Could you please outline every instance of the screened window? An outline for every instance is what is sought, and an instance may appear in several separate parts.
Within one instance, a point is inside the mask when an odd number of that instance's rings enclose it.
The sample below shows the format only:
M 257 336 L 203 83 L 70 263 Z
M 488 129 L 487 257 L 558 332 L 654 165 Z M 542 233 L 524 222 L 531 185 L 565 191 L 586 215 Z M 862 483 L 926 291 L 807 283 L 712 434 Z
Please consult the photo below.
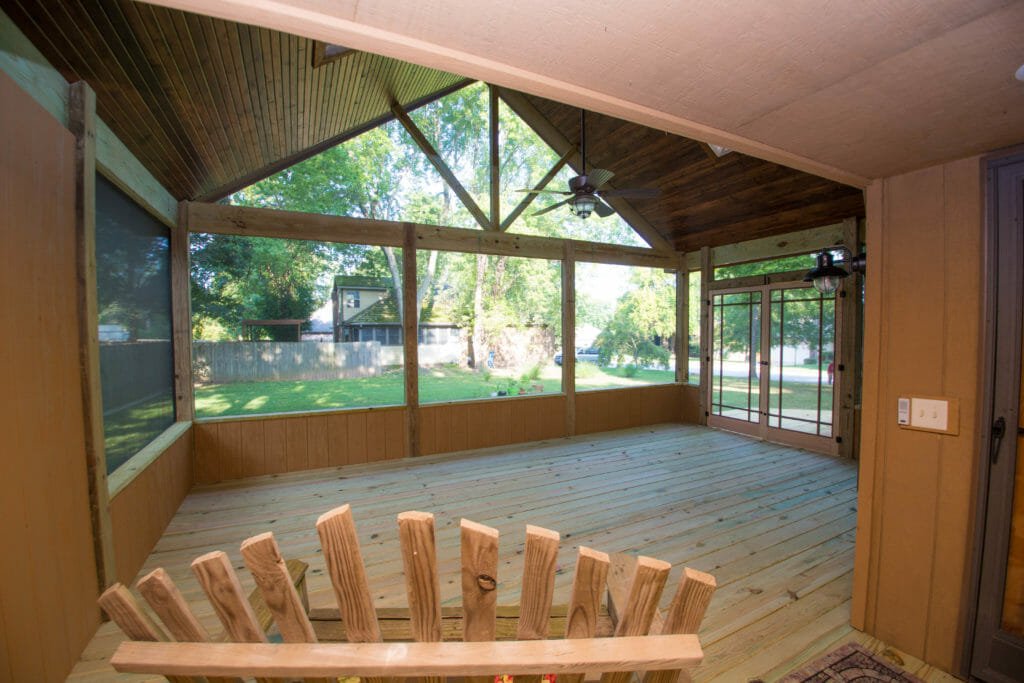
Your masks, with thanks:
M 418 291 L 422 292 L 418 350 L 420 369 L 420 402 L 425 403 L 510 396 L 536 395 L 561 392 L 560 350 L 561 346 L 561 262 L 548 260 L 443 252 L 418 252 Z
M 576 348 L 575 385 L 578 391 L 675 382 L 674 338 L 676 333 L 676 305 L 675 276 L 658 269 L 617 265 L 577 263 L 576 270 Z
M 198 417 L 233 416 L 402 404 L 404 400 L 404 351 L 401 345 L 401 249 L 241 236 L 196 234 L 191 237 L 191 277 L 193 320 L 193 367 L 196 413 Z M 360 308 L 349 309 L 351 287 L 363 287 Z M 260 325 L 246 324 L 255 319 Z
M 688 365 L 687 382 L 691 384 L 700 384 L 700 352 L 702 332 L 701 325 L 701 318 L 703 309 L 701 295 L 702 275 L 700 271 L 689 272 L 688 296 Z
M 96 176 L 96 237 L 98 328 L 105 450 L 108 473 L 112 472 L 154 439 L 175 421 L 173 355 L 171 331 L 170 230 L 101 176 Z

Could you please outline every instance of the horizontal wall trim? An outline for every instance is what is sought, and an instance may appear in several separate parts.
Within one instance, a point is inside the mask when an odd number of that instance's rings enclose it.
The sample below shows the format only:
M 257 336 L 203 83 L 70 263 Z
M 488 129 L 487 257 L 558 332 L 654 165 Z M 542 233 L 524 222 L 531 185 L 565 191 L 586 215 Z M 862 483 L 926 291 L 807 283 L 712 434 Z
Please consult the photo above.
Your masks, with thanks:
M 242 415 L 207 417 L 196 417 L 194 423 L 201 425 L 228 422 L 259 421 L 308 417 L 327 417 L 340 414 L 346 415 L 351 414 L 403 410 L 408 409 L 407 404 L 399 404 L 331 409 L 298 411 L 290 412 L 264 413 L 249 415 Z
M 681 265 L 676 252 L 661 252 L 646 248 L 582 241 L 413 223 L 306 213 L 254 207 L 246 207 L 188 201 L 186 205 L 189 232 L 225 234 L 399 247 L 404 245 L 407 226 L 412 226 L 417 248 L 423 249 L 564 260 L 564 244 L 572 243 L 576 261 L 659 268 L 674 271 Z
M 192 421 L 182 421 L 174 423 L 141 450 L 113 472 L 108 478 L 109 496 L 111 500 L 158 459 L 184 435 L 188 433 L 192 426 Z

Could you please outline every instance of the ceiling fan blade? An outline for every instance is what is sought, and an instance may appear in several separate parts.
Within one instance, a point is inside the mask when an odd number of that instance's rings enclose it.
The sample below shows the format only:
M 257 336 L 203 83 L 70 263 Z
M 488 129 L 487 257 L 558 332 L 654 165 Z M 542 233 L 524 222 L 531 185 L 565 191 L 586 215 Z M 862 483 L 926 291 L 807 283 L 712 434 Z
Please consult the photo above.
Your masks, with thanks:
M 587 174 L 588 183 L 596 189 L 600 188 L 610 180 L 614 175 L 614 173 L 606 169 L 594 168 Z
M 616 197 L 642 199 L 649 199 L 658 197 L 662 192 L 656 188 L 637 188 L 625 189 L 613 189 L 601 191 L 600 194 L 607 197 Z
M 549 212 L 570 202 L 572 198 L 569 198 L 561 201 L 546 207 L 537 211 L 531 215 L 536 216 Z
M 608 205 L 604 201 L 600 200 L 595 204 L 594 211 L 598 216 L 602 218 L 607 217 L 615 213 L 614 209 Z
M 532 189 L 531 190 L 525 189 L 516 190 L 516 192 L 531 194 L 556 194 L 568 196 L 574 193 L 567 191 L 549 190 L 545 189 L 540 190 Z

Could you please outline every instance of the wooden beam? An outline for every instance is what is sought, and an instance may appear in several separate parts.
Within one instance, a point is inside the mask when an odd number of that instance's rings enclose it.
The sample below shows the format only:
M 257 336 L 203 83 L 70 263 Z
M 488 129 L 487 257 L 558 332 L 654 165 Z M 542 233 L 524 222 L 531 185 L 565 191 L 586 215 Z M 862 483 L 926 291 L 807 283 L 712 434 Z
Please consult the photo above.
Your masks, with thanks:
M 84 80 L 70 85 L 68 118 L 69 128 L 75 138 L 77 288 L 79 343 L 85 442 L 84 447 L 88 475 L 90 510 L 98 588 L 101 593 L 116 580 L 116 564 L 110 513 L 104 436 L 99 354 L 95 207 L 96 145 L 96 94 Z
M 562 391 L 565 395 L 565 436 L 575 436 L 576 428 L 575 355 L 575 251 L 573 243 L 569 242 L 564 245 L 562 269 Z
M 418 330 L 419 312 L 417 298 L 417 257 L 415 227 L 410 224 L 405 227 L 402 256 L 403 337 L 404 353 L 404 376 L 407 436 L 408 440 L 407 456 L 414 457 L 420 454 L 419 430 L 419 399 Z
M 675 254 L 659 252 L 650 249 L 592 242 L 431 225 L 304 213 L 250 207 L 188 202 L 188 222 L 190 231 L 197 232 L 297 239 L 384 246 L 404 246 L 407 225 L 411 225 L 415 232 L 416 249 L 480 253 L 560 260 L 563 255 L 563 244 L 573 243 L 576 261 L 639 266 L 674 270 L 680 264 Z
M 735 243 L 712 248 L 712 262 L 715 267 L 737 264 L 772 258 L 777 258 L 813 252 L 832 246 L 842 244 L 844 239 L 844 222 L 774 236 Z
M 710 303 L 710 288 L 714 275 L 714 270 L 710 248 L 704 247 L 700 250 L 701 270 L 701 288 L 700 305 L 701 309 L 700 370 L 701 424 L 706 424 L 710 408 L 711 342 L 712 327 Z
M 840 455 L 847 458 L 855 458 L 858 451 L 858 440 L 857 419 L 860 373 L 859 360 L 861 339 L 863 274 L 852 273 L 844 281 L 838 295 L 837 327 L 838 331 L 835 380 L 838 384 L 839 395 L 838 399 L 839 407 L 837 425 L 838 436 L 841 440 L 838 445 Z M 843 232 L 842 243 L 854 256 L 861 252 L 859 221 L 855 216 L 842 222 Z
M 490 199 L 490 230 L 501 230 L 500 199 L 500 157 L 499 134 L 499 106 L 498 91 L 496 87 L 488 84 L 489 110 L 489 141 L 490 185 L 489 189 Z
M 689 327 L 688 310 L 689 274 L 685 268 L 686 259 L 685 254 L 679 254 L 680 266 L 675 275 L 676 311 L 675 343 L 676 365 L 676 382 L 685 384 L 688 380 L 688 331 Z
M 473 198 L 457 178 L 450 168 L 427 138 L 398 103 L 393 103 L 391 109 L 393 114 L 444 180 L 455 193 L 466 208 L 482 228 L 486 230 L 496 229 L 488 218 L 479 207 Z
M 534 187 L 535 192 L 545 189 L 547 186 L 568 162 L 571 156 L 578 153 L 577 147 L 570 147 Z M 539 196 L 535 193 L 527 193 L 515 208 L 502 222 L 498 229 L 503 231 L 507 230 L 514 222 L 532 203 Z
M 521 118 L 558 154 L 564 154 L 574 150 L 574 145 L 552 124 L 521 93 L 501 88 L 500 96 L 506 103 Z M 675 248 L 625 199 L 614 197 L 607 199 L 608 204 L 654 249 L 661 251 L 671 251 Z M 583 173 L 583 161 L 576 149 L 567 163 L 578 173 Z M 604 186 L 608 189 L 614 189 L 614 185 L 610 183 Z
M 192 342 L 190 296 L 190 264 L 188 210 L 186 203 L 179 203 L 177 224 L 171 234 L 171 278 L 172 326 L 174 365 L 175 415 L 177 421 L 191 421 L 194 416 L 194 396 L 192 372 Z
M 384 125 L 395 119 L 394 113 L 389 112 L 366 123 L 331 137 L 310 147 L 276 161 L 270 164 L 224 184 L 197 197 L 194 201 L 217 202 L 240 190 L 338 145 L 342 144 L 364 133 Z M 464 79 L 448 87 L 437 91 L 427 96 L 404 105 L 405 112 L 410 112 L 477 82 L 473 79 Z
M 243 643 L 167 643 L 128 641 L 121 643 L 111 659 L 112 666 L 120 672 L 189 676 L 204 675 L 291 678 L 349 675 L 364 677 L 473 676 L 492 675 L 495 670 L 514 676 L 577 673 L 582 661 L 590 671 L 688 669 L 702 662 L 703 655 L 697 635 L 658 635 L 637 637 L 477 642 L 345 643 L 295 644 Z

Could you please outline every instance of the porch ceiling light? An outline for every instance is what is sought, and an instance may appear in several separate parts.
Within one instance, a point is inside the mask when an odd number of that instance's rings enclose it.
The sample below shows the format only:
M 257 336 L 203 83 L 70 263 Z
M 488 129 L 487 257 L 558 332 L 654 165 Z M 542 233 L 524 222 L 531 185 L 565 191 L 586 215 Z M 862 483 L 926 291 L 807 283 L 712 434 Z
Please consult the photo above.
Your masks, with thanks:
M 832 250 L 827 250 L 816 255 L 816 265 L 808 272 L 802 281 L 813 283 L 814 288 L 822 294 L 831 295 L 839 288 L 842 280 L 850 275 L 848 271 L 838 266 L 834 261 Z M 855 257 L 847 248 L 840 247 L 839 251 L 844 252 L 845 260 L 838 263 L 847 264 L 853 272 L 865 273 L 866 267 L 866 257 L 863 253 Z
M 572 213 L 581 218 L 586 219 L 596 207 L 598 200 L 594 195 L 587 193 L 582 193 L 574 196 L 569 203 Z

